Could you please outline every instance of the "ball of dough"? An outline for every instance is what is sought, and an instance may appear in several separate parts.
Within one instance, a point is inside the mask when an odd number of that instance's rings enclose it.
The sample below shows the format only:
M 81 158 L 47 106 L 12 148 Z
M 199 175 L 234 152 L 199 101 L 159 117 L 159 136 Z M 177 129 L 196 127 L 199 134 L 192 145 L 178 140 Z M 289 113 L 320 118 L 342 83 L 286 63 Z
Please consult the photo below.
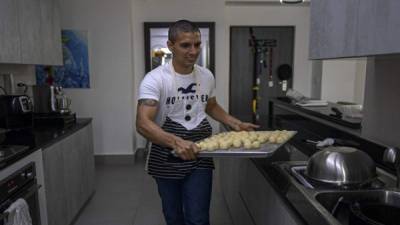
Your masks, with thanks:
M 256 141 L 254 141 L 251 146 L 253 146 L 251 147 L 256 149 L 260 148 L 261 145 L 260 142 Z
M 251 149 L 252 147 L 252 146 L 251 142 L 245 142 L 244 144 L 244 148 L 247 149 Z
M 229 147 L 227 142 L 221 142 L 219 147 L 221 148 L 219 149 L 228 149 Z
M 286 141 L 284 137 L 280 136 L 276 139 L 276 143 L 281 144 L 285 142 Z
M 241 147 L 242 143 L 239 139 L 235 139 L 233 142 L 233 147 L 237 148 Z

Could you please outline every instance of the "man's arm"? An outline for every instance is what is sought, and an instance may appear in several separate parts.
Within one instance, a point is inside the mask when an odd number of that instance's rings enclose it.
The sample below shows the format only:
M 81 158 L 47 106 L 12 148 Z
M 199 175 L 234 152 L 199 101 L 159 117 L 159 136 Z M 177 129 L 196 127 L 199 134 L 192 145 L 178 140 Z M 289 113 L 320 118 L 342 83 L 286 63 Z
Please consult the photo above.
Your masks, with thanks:
M 139 133 L 152 142 L 160 145 L 174 149 L 177 155 L 184 160 L 195 159 L 195 155 L 199 150 L 197 146 L 193 142 L 187 141 L 173 134 L 166 132 L 159 127 L 154 121 L 156 116 L 159 104 L 156 100 L 150 99 L 140 99 L 138 103 L 137 111 L 136 128 Z
M 218 121 L 227 125 L 233 129 L 237 131 L 246 130 L 244 131 L 249 131 L 254 130 L 254 129 L 259 127 L 260 126 L 249 123 L 243 122 L 239 120 L 225 112 L 225 110 L 217 103 L 216 98 L 217 97 L 211 97 L 207 102 L 206 109 L 206 113 L 214 119 Z

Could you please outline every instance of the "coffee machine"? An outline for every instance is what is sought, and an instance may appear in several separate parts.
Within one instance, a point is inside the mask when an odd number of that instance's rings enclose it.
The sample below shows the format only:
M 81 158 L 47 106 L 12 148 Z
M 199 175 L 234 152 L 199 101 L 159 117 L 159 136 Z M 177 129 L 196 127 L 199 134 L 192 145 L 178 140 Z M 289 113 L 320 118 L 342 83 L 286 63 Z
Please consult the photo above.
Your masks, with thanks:
M 71 113 L 70 107 L 71 103 L 71 99 L 66 96 L 61 86 L 45 85 L 34 85 L 32 87 L 34 106 L 34 121 L 35 125 L 60 125 L 64 126 L 66 125 L 75 123 L 76 119 L 75 113 Z
M 61 86 L 52 86 L 54 85 L 49 86 L 45 85 L 41 86 L 35 84 L 32 88 L 33 93 L 34 109 L 34 113 L 55 114 L 68 114 L 72 111 L 70 111 L 71 100 L 65 95 Z

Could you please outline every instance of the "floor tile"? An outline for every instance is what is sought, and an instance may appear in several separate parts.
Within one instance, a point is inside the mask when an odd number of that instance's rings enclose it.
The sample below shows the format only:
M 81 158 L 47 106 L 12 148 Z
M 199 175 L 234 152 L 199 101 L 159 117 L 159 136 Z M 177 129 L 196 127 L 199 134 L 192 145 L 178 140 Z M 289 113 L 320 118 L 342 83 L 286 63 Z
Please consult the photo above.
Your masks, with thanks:
M 96 166 L 96 191 L 93 197 L 77 219 L 74 225 L 165 225 L 164 219 L 162 213 L 161 202 L 159 197 L 154 179 L 148 175 L 144 169 L 144 163 L 143 156 L 136 161 L 134 165 L 122 165 Z M 210 215 L 212 225 L 231 225 L 232 223 L 226 205 L 222 196 L 218 180 L 217 173 L 214 173 L 214 181 L 213 192 Z

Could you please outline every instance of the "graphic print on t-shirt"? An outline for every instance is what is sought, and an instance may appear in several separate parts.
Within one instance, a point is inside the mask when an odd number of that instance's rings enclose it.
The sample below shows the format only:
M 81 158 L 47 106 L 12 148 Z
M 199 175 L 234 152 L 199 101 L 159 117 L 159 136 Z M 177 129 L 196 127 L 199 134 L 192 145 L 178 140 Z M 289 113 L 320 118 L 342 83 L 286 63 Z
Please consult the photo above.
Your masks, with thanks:
M 178 93 L 181 92 L 183 93 L 181 94 L 196 93 L 196 90 L 192 90 L 194 89 L 192 88 L 196 86 L 196 83 L 191 83 L 187 88 L 181 87 L 178 88 Z
M 167 96 L 165 103 L 167 107 L 170 105 L 174 105 L 178 102 L 184 101 L 185 100 L 191 102 L 199 101 L 203 103 L 206 103 L 208 99 L 208 94 L 197 94 L 195 87 L 198 85 L 195 83 L 190 83 L 186 88 L 184 87 L 180 87 L 178 88 L 176 93 L 179 95 L 175 96 Z

